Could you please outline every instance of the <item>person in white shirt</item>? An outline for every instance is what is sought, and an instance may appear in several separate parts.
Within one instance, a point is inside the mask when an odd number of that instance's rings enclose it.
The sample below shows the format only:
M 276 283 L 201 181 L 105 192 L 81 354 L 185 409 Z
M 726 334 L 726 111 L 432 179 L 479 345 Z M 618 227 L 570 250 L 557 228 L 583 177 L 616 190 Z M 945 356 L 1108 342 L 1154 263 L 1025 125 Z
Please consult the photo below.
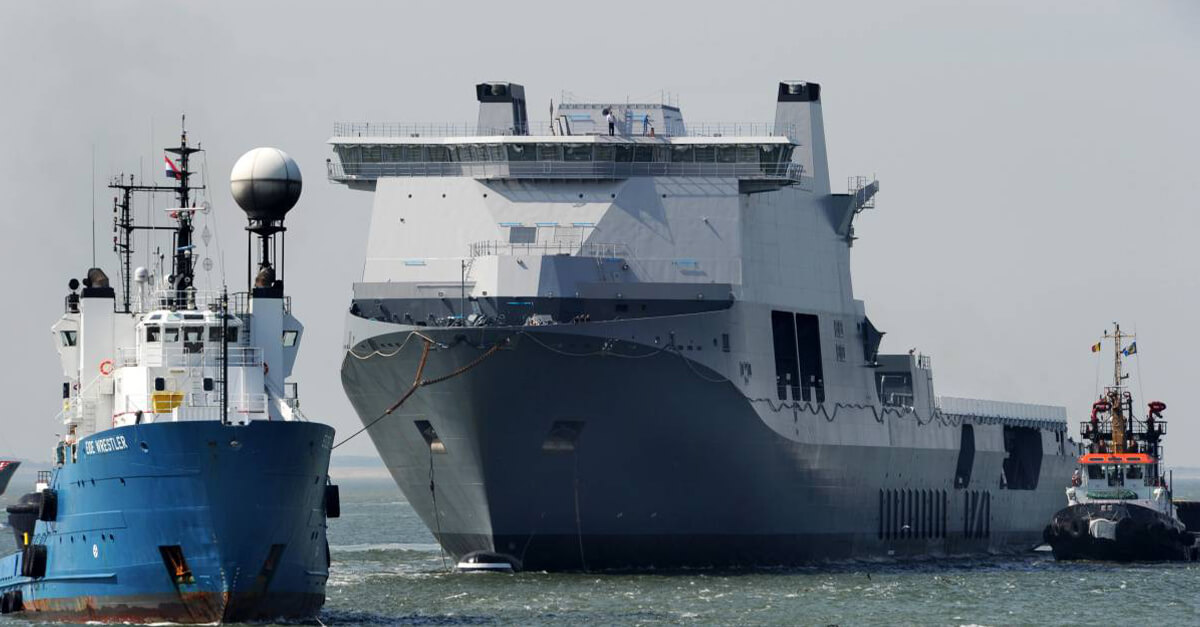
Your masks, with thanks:
M 606 114 L 605 118 L 608 124 L 609 135 L 611 136 L 615 135 L 615 126 L 616 118 L 614 114 L 610 108 Z

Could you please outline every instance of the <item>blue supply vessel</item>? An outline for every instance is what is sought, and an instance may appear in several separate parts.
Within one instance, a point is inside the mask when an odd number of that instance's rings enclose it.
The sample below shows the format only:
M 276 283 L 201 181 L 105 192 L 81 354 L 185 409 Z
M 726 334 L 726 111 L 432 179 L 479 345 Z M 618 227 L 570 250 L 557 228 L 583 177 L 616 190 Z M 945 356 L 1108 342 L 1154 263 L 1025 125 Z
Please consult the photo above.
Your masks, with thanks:
M 91 268 L 83 282 L 71 279 L 64 314 L 52 328 L 63 367 L 63 434 L 54 449 L 53 470 L 39 474 L 36 489 L 7 508 L 18 551 L 0 559 L 0 610 L 34 620 L 201 623 L 312 618 L 322 609 L 330 563 L 325 520 L 338 515 L 338 492 L 327 474 L 334 433 L 330 426 L 307 421 L 300 411 L 295 384 L 288 380 L 303 330 L 276 276 L 275 242 L 282 236 L 284 215 L 299 199 L 301 180 L 296 164 L 282 151 L 263 147 L 249 152 L 233 167 L 233 194 L 250 219 L 248 231 L 260 238 L 258 273 L 245 293 L 205 292 L 194 287 L 195 266 L 211 267 L 192 237 L 195 225 L 208 215 L 209 203 L 192 203 L 188 157 L 199 150 L 188 145 L 185 132 L 166 163 L 171 186 L 145 185 L 125 177 L 114 180 L 116 240 L 124 288 L 120 301 L 103 270 Z M 170 267 L 130 269 L 135 231 L 129 201 L 134 192 L 166 190 L 177 193 L 179 206 L 168 210 L 173 240 Z

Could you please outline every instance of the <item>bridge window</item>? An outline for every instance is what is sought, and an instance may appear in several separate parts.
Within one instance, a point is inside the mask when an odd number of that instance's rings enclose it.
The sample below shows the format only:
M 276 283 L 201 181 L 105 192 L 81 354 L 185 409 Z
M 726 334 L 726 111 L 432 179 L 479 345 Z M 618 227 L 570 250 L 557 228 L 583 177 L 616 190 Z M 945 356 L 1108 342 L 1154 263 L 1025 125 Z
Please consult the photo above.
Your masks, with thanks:
M 146 333 L 145 338 L 147 343 L 153 343 L 160 342 L 162 337 L 162 329 L 158 326 L 147 326 L 145 329 Z
M 209 327 L 209 341 L 216 343 L 222 342 L 222 337 L 224 333 L 224 328 L 221 326 Z M 228 342 L 231 344 L 235 344 L 238 340 L 238 327 L 230 326 L 228 329 Z
M 694 162 L 695 158 L 695 150 L 693 146 L 687 145 L 678 145 L 672 146 L 671 153 L 671 161 L 687 163 Z
M 203 327 L 190 327 L 183 327 L 184 345 L 184 349 L 186 353 L 197 353 L 201 352 L 203 347 L 204 331 Z
M 531 161 L 536 160 L 537 156 L 536 146 L 529 144 L 508 144 L 506 147 L 509 161 Z
M 169 342 L 179 342 L 179 327 L 164 327 L 163 330 L 164 341 Z
M 593 157 L 592 150 L 592 145 L 586 144 L 584 145 L 566 145 L 564 148 L 564 161 L 573 162 L 592 161 Z
M 63 346 L 68 347 L 77 346 L 78 331 L 74 330 L 65 330 L 60 332 L 61 341 Z

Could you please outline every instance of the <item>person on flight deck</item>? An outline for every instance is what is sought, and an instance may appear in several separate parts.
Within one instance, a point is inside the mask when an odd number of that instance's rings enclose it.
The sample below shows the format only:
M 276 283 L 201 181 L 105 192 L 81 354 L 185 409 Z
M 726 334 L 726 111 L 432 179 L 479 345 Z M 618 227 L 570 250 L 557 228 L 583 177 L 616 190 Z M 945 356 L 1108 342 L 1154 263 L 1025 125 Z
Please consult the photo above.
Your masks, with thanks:
M 615 135 L 615 126 L 616 118 L 610 108 L 607 113 L 605 117 L 608 124 L 609 135 L 611 136 Z
M 649 135 L 649 129 L 650 119 L 648 113 L 643 116 L 642 124 L 643 122 L 643 136 Z

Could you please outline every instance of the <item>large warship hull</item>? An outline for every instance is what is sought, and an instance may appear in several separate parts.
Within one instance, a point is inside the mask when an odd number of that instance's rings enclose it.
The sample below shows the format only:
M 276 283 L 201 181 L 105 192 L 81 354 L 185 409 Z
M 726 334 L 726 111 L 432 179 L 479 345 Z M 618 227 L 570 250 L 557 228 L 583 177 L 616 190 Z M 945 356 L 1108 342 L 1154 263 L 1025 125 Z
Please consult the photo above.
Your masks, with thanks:
M 153 423 L 115 428 L 81 440 L 74 462 L 69 461 L 54 473 L 50 488 L 57 497 L 57 513 L 50 522 L 38 521 L 28 544 L 45 548 L 44 573 L 24 577 L 29 548 L 0 560 L 0 586 L 6 611 L 21 611 L 32 620 L 208 623 L 268 619 L 301 619 L 316 616 L 324 602 L 329 560 L 325 531 L 325 490 L 333 429 L 317 423 L 257 421 L 241 426 L 227 426 L 215 421 Z
M 747 398 L 734 382 L 693 358 L 704 351 L 659 345 L 602 339 L 606 337 L 655 337 L 653 323 L 644 320 L 521 328 L 415 328 L 351 318 L 352 335 L 367 339 L 353 346 L 342 367 L 343 386 L 365 424 L 377 420 L 405 394 L 416 379 L 426 339 L 433 341 L 421 378 L 451 377 L 420 389 L 369 431 L 398 486 L 444 547 L 458 559 L 476 551 L 497 552 L 528 569 L 552 570 L 785 565 L 844 559 L 958 555 L 1030 550 L 1040 542 L 1043 523 L 1058 508 L 1073 458 L 1053 451 L 1044 456 L 1037 490 L 999 490 L 1005 452 L 983 446 L 974 456 L 974 483 L 955 488 L 961 426 L 954 420 L 891 412 L 876 405 L 788 404 Z M 680 329 L 722 324 L 724 313 L 680 317 L 663 322 Z M 976 425 L 982 442 L 1000 426 Z

